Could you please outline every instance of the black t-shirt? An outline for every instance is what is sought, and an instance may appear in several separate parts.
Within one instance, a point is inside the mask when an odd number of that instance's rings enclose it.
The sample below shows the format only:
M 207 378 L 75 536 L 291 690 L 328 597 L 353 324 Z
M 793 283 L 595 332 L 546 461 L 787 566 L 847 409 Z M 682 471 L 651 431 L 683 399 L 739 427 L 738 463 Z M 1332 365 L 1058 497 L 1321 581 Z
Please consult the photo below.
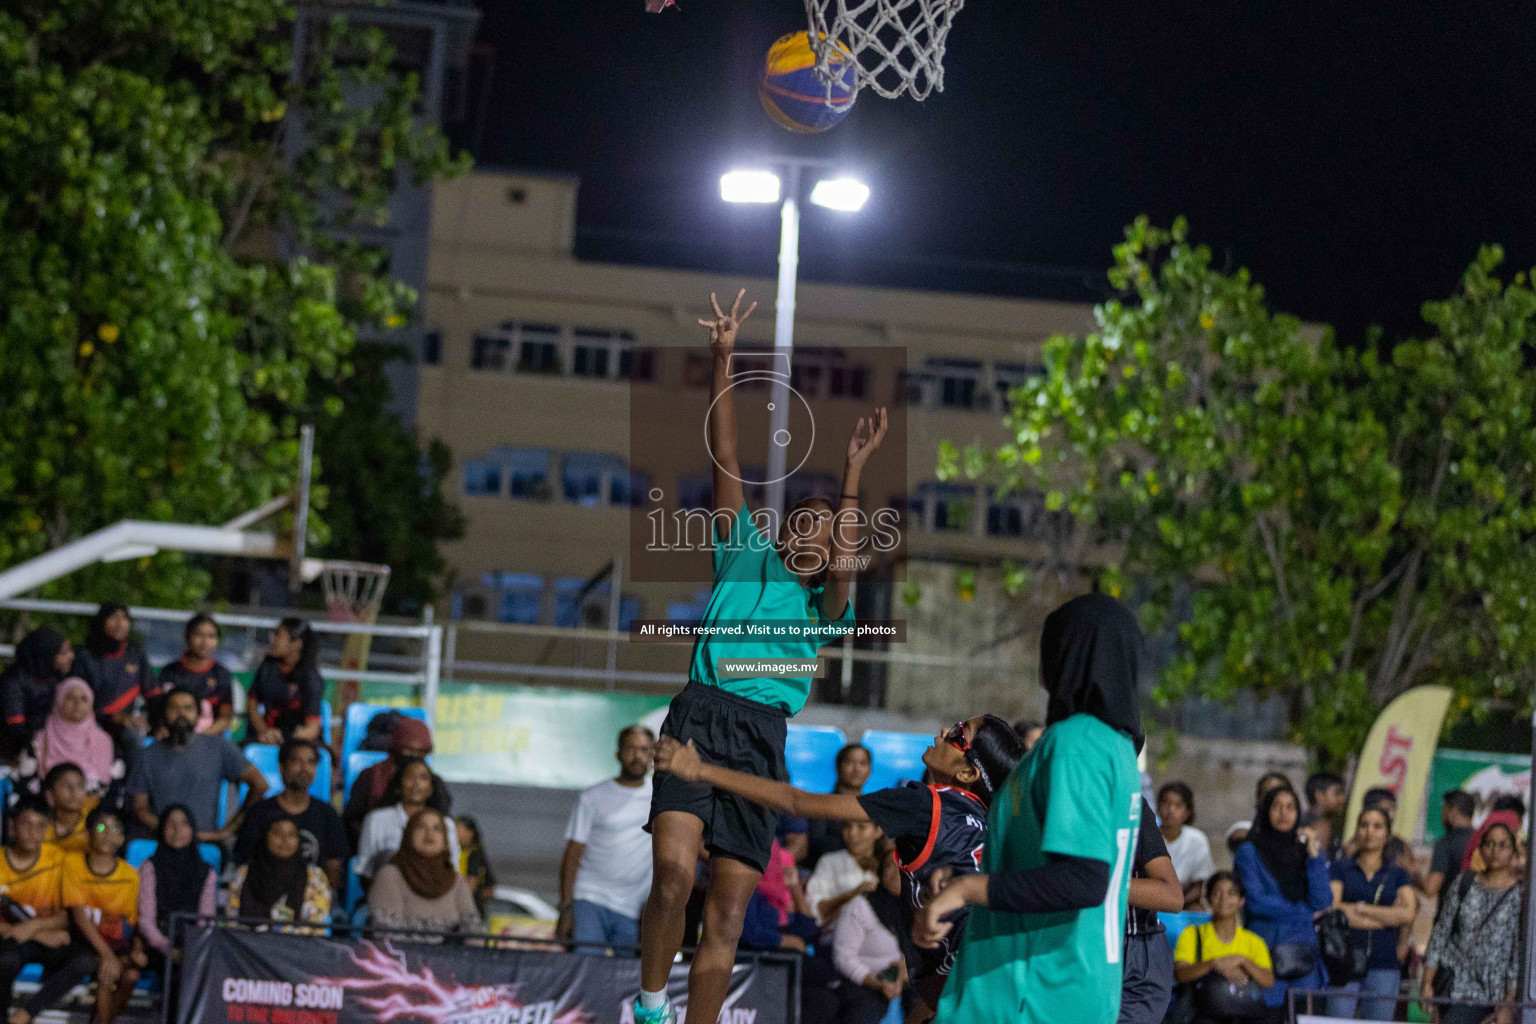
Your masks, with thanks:
M 308 864 L 323 867 L 328 860 L 345 860 L 350 853 L 346 833 L 339 814 L 329 805 L 312 797 L 305 811 L 297 815 L 290 814 L 282 808 L 277 795 L 259 801 L 249 811 L 237 834 L 233 855 L 235 863 L 247 863 L 258 842 L 272 823 L 282 819 L 293 820 L 300 834 L 300 854 Z
M 844 848 L 842 833 L 843 822 L 819 819 L 808 821 L 807 832 L 808 853 L 803 867 L 813 871 L 816 864 L 824 855 Z
M 1144 867 L 1154 859 L 1170 857 L 1158 824 L 1155 813 L 1144 797 L 1143 808 L 1132 872 L 1132 878 L 1144 877 Z M 1163 934 L 1166 930 L 1156 912 L 1131 906 L 1127 912 L 1126 934 L 1130 936 Z
M 1443 875 L 1442 892 L 1453 885 L 1461 871 L 1466 848 L 1474 833 L 1474 829 L 1469 826 L 1450 830 L 1434 844 L 1429 872 L 1439 872 Z
M 233 707 L 233 692 L 232 677 L 227 668 L 215 661 L 206 669 L 196 670 L 188 666 L 184 657 L 164 666 L 160 673 L 158 682 L 153 689 L 147 692 L 145 696 L 158 697 L 176 688 L 185 688 L 198 695 L 201 703 L 216 718 L 222 710 Z
M 306 672 L 295 671 L 293 676 L 285 676 L 277 660 L 268 656 L 258 667 L 254 675 L 249 693 L 262 707 L 264 720 L 269 727 L 278 729 L 286 737 L 296 728 L 319 719 L 324 683 L 318 671 L 311 669 Z
M 6 736 L 4 755 L 11 757 L 25 750 L 32 738 L 43 726 L 53 706 L 58 682 L 55 678 L 36 678 L 19 663 L 8 667 L 0 678 L 0 714 L 3 714 Z
M 120 653 L 98 655 L 82 648 L 74 662 L 74 671 L 89 684 L 93 692 L 95 711 L 100 720 L 131 709 L 144 689 L 153 687 L 156 681 L 142 648 L 129 644 Z

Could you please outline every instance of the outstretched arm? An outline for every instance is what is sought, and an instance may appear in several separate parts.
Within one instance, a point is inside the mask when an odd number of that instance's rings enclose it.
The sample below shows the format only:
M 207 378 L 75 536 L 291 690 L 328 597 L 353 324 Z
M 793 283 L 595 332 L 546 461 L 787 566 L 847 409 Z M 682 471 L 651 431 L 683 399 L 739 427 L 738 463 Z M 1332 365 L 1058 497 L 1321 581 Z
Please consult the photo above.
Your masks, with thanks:
M 846 606 L 855 572 L 855 555 L 859 545 L 859 488 L 862 469 L 869 457 L 882 443 L 888 427 L 888 414 L 885 407 L 880 407 L 866 420 L 860 417 L 849 440 L 837 514 L 834 518 L 831 545 L 831 562 L 822 601 L 822 614 L 835 621 L 841 617 Z
M 745 291 L 741 289 L 728 314 L 721 310 L 715 295 L 711 293 L 711 303 L 716 316 L 714 320 L 699 319 L 698 323 L 709 328 L 712 360 L 711 403 L 708 415 L 708 434 L 713 470 L 713 497 L 715 530 L 720 541 L 728 538 L 736 515 L 744 503 L 744 497 L 737 451 L 737 433 L 734 412 L 734 400 L 730 392 L 730 368 L 737 331 L 757 306 L 754 301 L 743 314 L 738 311 Z
M 664 736 L 658 741 L 655 758 L 656 770 L 669 772 L 686 781 L 700 781 L 790 816 L 849 821 L 866 821 L 870 820 L 855 796 L 844 794 L 815 794 L 796 789 L 788 784 L 704 763 L 700 759 L 693 742 L 683 745 L 671 737 Z

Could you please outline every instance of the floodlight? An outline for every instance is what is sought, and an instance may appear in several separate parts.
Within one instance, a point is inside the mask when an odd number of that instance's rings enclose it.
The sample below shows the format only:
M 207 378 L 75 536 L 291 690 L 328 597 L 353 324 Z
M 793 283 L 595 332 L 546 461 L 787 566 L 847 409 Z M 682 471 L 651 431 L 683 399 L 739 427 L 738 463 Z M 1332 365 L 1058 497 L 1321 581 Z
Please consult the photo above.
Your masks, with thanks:
M 738 170 L 722 174 L 720 181 L 721 198 L 727 202 L 771 204 L 779 201 L 781 192 L 780 178 L 775 174 L 767 171 Z
M 861 209 L 870 196 L 870 188 L 865 184 L 853 178 L 835 178 L 819 180 L 812 190 L 810 197 L 812 203 L 829 209 L 847 212 L 855 212 Z

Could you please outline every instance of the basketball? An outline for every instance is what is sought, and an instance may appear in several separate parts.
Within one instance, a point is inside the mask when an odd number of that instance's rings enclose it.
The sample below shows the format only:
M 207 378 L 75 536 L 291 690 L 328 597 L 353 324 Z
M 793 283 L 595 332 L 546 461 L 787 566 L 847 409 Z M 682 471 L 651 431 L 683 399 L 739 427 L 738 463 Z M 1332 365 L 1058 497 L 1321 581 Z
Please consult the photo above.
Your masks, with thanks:
M 802 31 L 780 37 L 768 51 L 759 91 L 761 103 L 770 117 L 786 129 L 800 133 L 818 133 L 833 127 L 842 121 L 851 109 L 855 98 L 853 57 L 846 47 L 839 42 L 831 65 L 837 77 L 832 86 L 830 107 L 828 103 L 827 85 L 816 75 L 816 55 L 809 42 L 808 32 Z

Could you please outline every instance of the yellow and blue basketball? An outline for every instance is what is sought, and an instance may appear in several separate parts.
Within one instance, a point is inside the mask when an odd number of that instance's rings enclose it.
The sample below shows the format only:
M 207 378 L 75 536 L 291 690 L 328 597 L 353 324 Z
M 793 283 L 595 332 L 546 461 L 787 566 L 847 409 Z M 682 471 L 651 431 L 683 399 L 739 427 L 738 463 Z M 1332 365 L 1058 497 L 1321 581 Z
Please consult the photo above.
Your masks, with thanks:
M 835 75 L 829 106 L 827 86 L 816 74 L 816 55 L 810 45 L 807 31 L 802 31 L 781 37 L 772 46 L 767 55 L 759 92 L 761 103 L 770 117 L 784 128 L 801 133 L 818 133 L 835 126 L 849 113 L 855 98 L 853 56 L 840 42 L 832 55 L 831 67 Z

